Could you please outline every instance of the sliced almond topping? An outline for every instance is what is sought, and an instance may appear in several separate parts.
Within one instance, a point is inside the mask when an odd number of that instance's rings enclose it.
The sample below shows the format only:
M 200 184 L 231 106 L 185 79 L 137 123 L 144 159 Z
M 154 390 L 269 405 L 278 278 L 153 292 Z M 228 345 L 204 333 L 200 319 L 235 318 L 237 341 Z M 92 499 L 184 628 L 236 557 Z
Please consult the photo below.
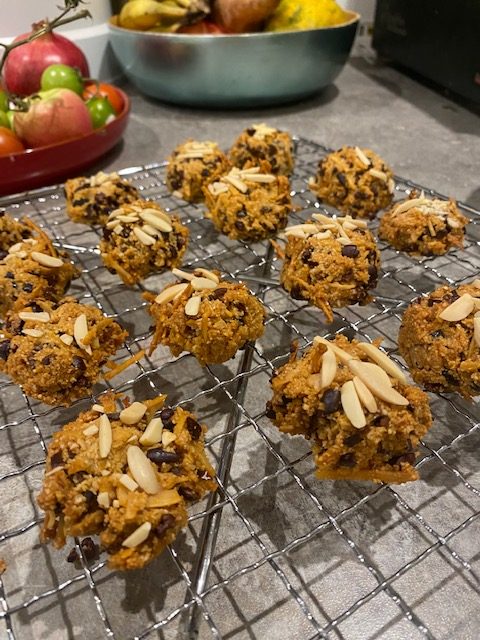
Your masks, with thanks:
M 56 268 L 63 266 L 63 261 L 59 258 L 51 256 L 50 255 L 35 251 L 31 251 L 31 258 L 43 266 L 49 267 Z
M 110 506 L 110 498 L 108 492 L 100 492 L 97 497 L 97 501 L 99 505 L 105 509 L 108 509 Z
M 137 215 L 133 214 L 125 215 L 126 214 L 122 214 L 117 216 L 117 220 L 128 224 L 136 222 L 140 219 Z
M 419 206 L 424 205 L 429 203 L 429 201 L 423 197 L 418 198 L 413 198 L 400 202 L 395 208 L 393 212 L 396 215 L 403 213 L 411 209 Z
M 22 329 L 22 333 L 29 336 L 36 338 L 42 337 L 44 334 L 44 332 L 38 329 L 27 329 Z
M 110 219 L 112 220 L 107 221 L 106 225 L 105 225 L 107 229 L 112 229 L 118 225 L 119 223 L 117 219 L 115 218 Z
M 106 458 L 109 454 L 111 449 L 112 441 L 112 430 L 110 420 L 106 414 L 102 414 L 99 419 L 99 452 L 100 458 Z
M 181 497 L 176 489 L 166 489 L 154 496 L 149 496 L 147 500 L 147 508 L 160 508 L 170 506 L 177 503 L 181 501 Z
M 114 233 L 120 235 L 123 231 L 124 227 L 120 224 L 116 224 L 118 225 L 114 227 L 113 230 Z
M 112 502 L 112 506 L 116 509 L 120 508 L 120 501 L 118 499 L 114 499 Z
M 140 447 L 132 445 L 127 448 L 127 459 L 129 469 L 133 477 L 140 487 L 147 493 L 152 495 L 158 492 L 160 488 L 155 471 L 150 461 Z
M 166 447 L 176 440 L 176 435 L 168 430 L 164 430 L 162 434 L 162 444 L 165 448 Z
M 302 224 L 294 225 L 290 226 L 285 229 L 285 234 L 287 235 L 292 232 L 297 231 L 302 231 L 306 234 L 313 234 L 318 232 L 320 230 L 316 224 L 304 223 L 306 224 Z
M 172 232 L 172 227 L 171 223 L 158 215 L 150 212 L 154 210 L 144 210 L 139 214 L 140 218 L 149 224 L 153 227 L 163 232 L 168 233 Z
M 185 280 L 190 281 L 193 279 L 194 275 L 192 274 L 177 268 L 173 268 L 172 270 L 172 274 L 176 276 Z
M 180 284 L 173 285 L 167 288 L 163 291 L 154 299 L 157 304 L 162 304 L 167 303 L 173 300 L 178 294 L 182 294 L 186 290 L 189 285 L 188 283 L 178 283 Z
M 374 345 L 369 343 L 359 343 L 358 347 L 372 359 L 375 363 L 379 365 L 391 376 L 399 380 L 404 384 L 408 383 L 406 377 L 400 368 L 383 352 Z
M 159 236 L 159 230 L 146 223 L 142 225 L 142 231 L 155 238 Z
M 134 548 L 144 542 L 148 537 L 150 533 L 152 526 L 150 522 L 145 522 L 138 527 L 135 531 L 122 542 L 122 546 L 129 548 Z
M 354 230 L 358 228 L 356 224 L 347 220 L 345 221 L 344 221 L 342 225 L 344 229 L 349 230 Z
M 467 293 L 462 295 L 456 300 L 442 311 L 439 315 L 440 318 L 447 321 L 452 322 L 460 321 L 464 319 L 474 310 L 475 304 L 473 297 Z
M 213 272 L 207 269 L 199 267 L 194 270 L 199 273 L 206 278 L 211 280 L 217 284 L 219 284 L 220 281 L 218 276 Z
M 97 412 L 100 413 L 105 413 L 105 410 L 103 406 L 99 404 L 94 404 L 91 408 L 92 410 Z
M 74 329 L 73 331 L 75 340 L 79 347 L 85 350 L 88 354 L 92 355 L 92 351 L 90 345 L 86 345 L 82 342 L 86 336 L 88 332 L 88 327 L 86 314 L 82 313 L 75 320 L 74 325 Z
M 241 180 L 233 175 L 227 175 L 223 177 L 222 176 L 222 180 L 229 183 L 242 193 L 247 193 L 248 189 L 247 185 Z
M 332 234 L 330 230 L 325 230 L 325 231 L 314 234 L 313 237 L 318 239 L 321 240 L 326 239 L 332 237 Z
M 135 480 L 128 475 L 126 474 L 121 474 L 119 477 L 119 482 L 126 488 L 130 491 L 135 491 L 138 487 L 139 486 Z
M 360 161 L 366 166 L 370 166 L 371 162 L 364 152 L 357 146 L 354 147 L 357 156 Z
M 334 343 L 320 336 L 316 336 L 313 341 L 314 345 L 320 343 L 325 345 L 334 351 L 334 352 L 337 357 L 342 363 L 346 363 L 353 359 L 357 359 L 353 356 L 339 347 Z
M 382 171 L 373 168 L 369 170 L 369 172 L 372 176 L 377 178 L 385 182 L 387 182 L 387 174 Z
M 324 388 L 330 385 L 333 381 L 337 372 L 337 364 L 336 357 L 334 351 L 329 347 L 323 355 L 322 360 L 322 367 L 320 372 L 320 376 L 321 388 Z
M 119 417 L 121 422 L 128 425 L 132 425 L 138 423 L 142 418 L 145 414 L 147 410 L 147 406 L 144 404 L 136 401 L 120 412 Z
M 144 432 L 139 439 L 140 444 L 146 446 L 150 446 L 156 444 L 160 442 L 162 437 L 163 425 L 162 419 L 158 417 L 152 419 L 148 424 Z
M 145 245 L 148 246 L 154 245 L 156 243 L 156 239 L 151 236 L 143 231 L 141 227 L 136 226 L 133 228 L 133 232 L 140 242 Z
M 208 289 L 212 290 L 217 287 L 217 283 L 210 279 L 205 277 L 195 277 L 191 279 L 191 284 L 194 290 L 203 290 Z
M 242 174 L 242 178 L 246 181 L 261 183 L 270 183 L 275 182 L 276 178 L 273 174 L 249 173 L 244 173 Z
M 17 253 L 22 250 L 22 242 L 18 242 L 8 248 L 8 253 L 12 254 Z
M 352 245 L 352 240 L 348 238 L 344 238 L 343 236 L 341 236 L 336 238 L 336 240 L 341 244 L 345 246 L 348 245 Z
M 23 311 L 18 313 L 19 319 L 26 321 L 32 321 L 46 323 L 50 322 L 50 316 L 48 312 L 33 312 Z
M 201 296 L 192 296 L 187 302 L 185 306 L 185 315 L 195 317 L 199 312 L 201 301 Z
M 294 237 L 301 238 L 303 239 L 307 237 L 307 235 L 303 230 L 299 229 L 295 230 L 287 230 L 284 232 L 284 236 L 288 238 L 289 237 Z
M 474 332 L 474 339 L 478 347 L 479 346 L 480 348 L 480 317 L 476 316 L 473 320 Z
M 73 342 L 74 338 L 71 336 L 67 334 L 63 334 L 59 336 L 59 337 L 62 342 L 68 346 L 70 346 Z
M 209 184 L 208 187 L 207 187 L 209 191 L 213 196 L 217 196 L 221 194 L 221 193 L 225 193 L 229 191 L 228 187 L 226 184 L 220 182 L 216 182 Z
M 389 178 L 387 182 L 387 185 L 389 193 L 393 194 L 395 190 L 395 183 L 393 179 L 391 178 Z
M 95 435 L 99 432 L 99 428 L 97 424 L 91 424 L 91 425 L 87 427 L 83 430 L 83 434 L 86 436 L 91 436 Z
M 388 403 L 403 406 L 407 406 L 409 403 L 408 399 L 403 396 L 392 387 L 387 375 L 384 370 L 375 364 L 351 360 L 348 365 L 354 375 L 358 376 L 361 380 L 370 390 L 374 395 Z M 387 378 L 389 384 L 386 384 L 385 377 Z
M 366 426 L 366 419 L 353 383 L 351 380 L 344 383 L 341 389 L 341 403 L 346 416 L 355 428 L 360 429 Z
M 315 213 L 311 215 L 313 219 L 323 224 L 332 224 L 333 220 L 333 219 L 324 214 L 319 213 Z
M 358 376 L 354 376 L 353 381 L 357 394 L 361 403 L 370 413 L 374 413 L 378 411 L 378 407 L 374 397 L 368 388 L 362 381 Z

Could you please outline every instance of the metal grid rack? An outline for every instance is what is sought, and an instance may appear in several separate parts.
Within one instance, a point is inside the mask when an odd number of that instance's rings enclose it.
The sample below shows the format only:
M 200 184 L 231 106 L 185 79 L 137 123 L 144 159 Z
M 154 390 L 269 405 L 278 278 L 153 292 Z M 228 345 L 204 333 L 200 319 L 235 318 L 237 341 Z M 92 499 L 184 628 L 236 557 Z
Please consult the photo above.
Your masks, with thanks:
M 480 485 L 478 404 L 469 404 L 456 395 L 431 395 L 435 423 L 422 444 L 419 462 L 421 481 L 396 486 L 316 481 L 309 446 L 302 438 L 282 436 L 264 416 L 271 372 L 286 360 L 291 341 L 296 339 L 303 350 L 315 336 L 344 332 L 367 339 L 381 336 L 395 358 L 395 340 L 403 309 L 413 299 L 444 283 L 456 284 L 470 280 L 479 273 L 480 213 L 464 205 L 460 206 L 471 219 L 464 249 L 442 257 L 414 259 L 381 244 L 382 269 L 374 304 L 337 311 L 332 325 L 325 325 L 320 311 L 291 299 L 278 285 L 279 264 L 267 242 L 248 246 L 219 236 L 197 208 L 170 197 L 164 185 L 164 163 L 123 170 L 147 198 L 158 200 L 167 210 L 176 210 L 190 229 L 190 245 L 183 267 L 219 268 L 233 278 L 243 279 L 263 300 L 269 313 L 264 336 L 224 365 L 201 368 L 192 356 L 184 354 L 176 360 L 162 347 L 112 380 L 116 389 L 138 398 L 167 391 L 170 403 L 188 406 L 209 426 L 207 448 L 218 471 L 219 492 L 193 507 L 187 529 L 162 556 L 144 570 L 122 575 L 108 570 L 104 558 L 90 565 L 82 558 L 81 570 L 64 561 L 69 549 L 58 551 L 37 542 L 42 515 L 34 501 L 41 485 L 45 454 L 52 433 L 92 401 L 88 398 L 67 409 L 49 408 L 31 399 L 4 377 L 0 379 L 0 497 L 2 508 L 0 555 L 8 564 L 0 580 L 0 636 L 10 640 L 134 638 L 315 639 L 464 639 L 478 637 L 480 577 Z M 68 222 L 60 187 L 25 194 L 21 200 L 4 198 L 0 204 L 15 215 L 30 215 L 59 245 L 69 250 L 83 273 L 70 292 L 123 323 L 131 337 L 117 356 L 119 361 L 149 344 L 151 332 L 140 285 L 129 290 L 103 268 L 97 252 L 98 230 Z M 304 139 L 298 141 L 296 169 L 292 182 L 294 201 L 303 209 L 294 216 L 303 220 L 317 204 L 305 184 L 327 149 Z M 171 278 L 166 274 L 145 280 L 145 289 L 157 290 Z M 396 188 L 398 198 L 419 186 L 398 177 Z

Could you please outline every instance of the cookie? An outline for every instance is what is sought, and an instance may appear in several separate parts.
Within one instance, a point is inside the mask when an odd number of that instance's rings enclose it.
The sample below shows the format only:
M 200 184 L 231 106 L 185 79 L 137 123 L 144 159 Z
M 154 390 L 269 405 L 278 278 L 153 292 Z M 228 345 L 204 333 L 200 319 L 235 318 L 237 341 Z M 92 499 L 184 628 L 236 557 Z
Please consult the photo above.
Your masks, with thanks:
M 107 174 L 101 171 L 91 177 L 78 177 L 65 181 L 64 188 L 66 200 L 66 211 L 72 221 L 91 225 L 101 225 L 105 224 L 111 212 L 124 204 L 132 202 L 139 198 L 138 190 L 127 180 L 121 177 L 115 172 Z
M 32 236 L 32 227 L 29 225 L 30 221 L 24 220 L 17 220 L 4 211 L 0 211 L 0 259 L 3 259 L 7 254 L 10 247 Z
M 260 301 L 250 293 L 244 284 L 229 282 L 221 279 L 218 274 L 204 269 L 197 269 L 191 274 L 176 269 L 172 272 L 183 280 L 168 286 L 158 295 L 147 293 L 143 295 L 150 303 L 149 311 L 155 321 L 155 329 L 150 348 L 151 354 L 159 344 L 167 345 L 174 356 L 178 356 L 183 350 L 192 353 L 202 365 L 226 362 L 249 341 L 254 341 L 262 335 L 264 330 L 265 311 Z
M 419 442 L 431 426 L 432 419 L 427 395 L 417 387 L 408 384 L 403 373 L 389 357 L 378 348 L 379 340 L 371 344 L 348 339 L 338 334 L 332 342 L 316 336 L 311 347 L 299 360 L 294 350 L 289 362 L 274 373 L 271 382 L 273 396 L 267 407 L 267 416 L 284 433 L 303 436 L 311 441 L 317 477 L 323 479 L 369 480 L 375 482 L 400 483 L 418 479 L 418 473 L 414 466 Z
M 430 199 L 413 192 L 408 199 L 398 202 L 381 217 L 378 234 L 380 238 L 384 240 L 396 249 L 415 255 L 442 255 L 454 247 L 463 247 L 464 229 L 469 220 L 459 210 L 454 200 L 448 200 Z
M 393 197 L 394 185 L 393 174 L 391 170 L 379 156 L 371 150 L 347 146 L 329 154 L 319 162 L 316 176 L 310 180 L 309 185 L 311 189 L 317 196 L 320 202 L 326 203 L 355 218 L 357 217 L 373 219 L 378 211 L 390 205 Z
M 282 286 L 294 299 L 307 301 L 311 304 L 322 309 L 329 323 L 333 321 L 332 309 L 355 304 L 365 305 L 373 299 L 368 292 L 376 286 L 380 259 L 380 255 L 374 238 L 368 229 L 365 221 L 352 219 L 350 216 L 331 218 L 322 214 L 313 214 L 311 219 L 307 223 L 287 227 L 285 232 L 286 242 L 283 265 L 280 278 Z
M 127 285 L 133 285 L 150 275 L 180 264 L 187 247 L 189 231 L 176 216 L 170 216 L 155 202 L 144 200 L 138 200 L 132 203 L 125 204 L 112 212 L 103 230 L 103 236 L 99 246 L 103 263 L 112 273 L 116 273 Z
M 52 542 L 57 549 L 63 547 L 69 536 L 98 535 L 102 549 L 107 553 L 109 566 L 113 569 L 126 570 L 142 568 L 160 554 L 186 524 L 188 504 L 216 489 L 215 473 L 206 456 L 204 448 L 205 426 L 201 425 L 191 413 L 180 408 L 161 408 L 166 397 L 130 403 L 128 399 L 108 392 L 100 402 L 55 433 L 49 446 L 43 487 L 38 497 L 38 504 L 46 513 L 41 532 L 42 542 Z
M 293 143 L 290 133 L 278 130 L 263 123 L 252 125 L 241 133 L 235 141 L 229 152 L 229 158 L 233 165 L 241 169 L 257 165 L 261 163 L 268 163 L 268 169 L 270 173 L 289 176 L 292 172 L 294 166 Z
M 472 283 L 454 287 L 444 286 L 437 289 L 427 296 L 418 298 L 411 303 L 404 313 L 398 336 L 398 344 L 400 353 L 408 365 L 413 379 L 425 389 L 435 392 L 458 392 L 467 399 L 480 394 L 480 280 L 476 280 Z
M 67 253 L 54 248 L 50 240 L 46 234 L 39 230 L 31 237 L 11 245 L 4 258 L 0 260 L 0 317 L 4 317 L 7 312 L 12 309 L 22 308 L 38 298 L 42 298 L 53 301 L 58 301 L 64 296 L 72 280 L 78 276 L 79 272 L 70 261 Z
M 29 304 L 25 309 L 10 312 L 7 317 L 3 333 L 4 337 L 0 342 L 0 370 L 9 375 L 13 381 L 21 386 L 26 394 L 47 404 L 57 406 L 70 406 L 74 401 L 90 394 L 93 386 L 100 376 L 102 366 L 119 349 L 128 335 L 114 320 L 106 317 L 96 308 L 81 304 L 72 298 L 65 298 L 57 303 L 39 299 Z
M 217 230 L 232 239 L 253 242 L 265 239 L 273 236 L 287 225 L 288 216 L 292 209 L 289 180 L 286 176 L 276 176 L 270 173 L 261 172 L 260 167 L 252 167 L 244 170 L 233 169 L 219 180 L 209 185 L 205 192 L 205 198 L 207 209 L 206 217 L 211 219 Z
M 229 170 L 230 163 L 227 157 L 215 142 L 207 141 L 196 141 L 189 139 L 174 150 L 168 160 L 166 179 L 168 189 L 176 195 L 191 203 L 197 203 L 204 201 L 204 188 Z

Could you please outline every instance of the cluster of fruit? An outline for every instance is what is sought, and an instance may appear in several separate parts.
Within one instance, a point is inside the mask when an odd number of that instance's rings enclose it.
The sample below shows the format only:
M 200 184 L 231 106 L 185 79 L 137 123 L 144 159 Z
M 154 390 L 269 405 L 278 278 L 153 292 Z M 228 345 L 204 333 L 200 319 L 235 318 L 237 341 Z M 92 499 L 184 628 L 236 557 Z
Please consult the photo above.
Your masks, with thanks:
M 195 34 L 217 34 L 242 33 L 256 31 L 283 31 L 333 26 L 347 21 L 349 15 L 333 0 L 244 0 L 240 2 L 236 0 L 128 0 L 123 6 L 117 18 L 117 24 L 123 28 L 146 31 L 190 33 Z

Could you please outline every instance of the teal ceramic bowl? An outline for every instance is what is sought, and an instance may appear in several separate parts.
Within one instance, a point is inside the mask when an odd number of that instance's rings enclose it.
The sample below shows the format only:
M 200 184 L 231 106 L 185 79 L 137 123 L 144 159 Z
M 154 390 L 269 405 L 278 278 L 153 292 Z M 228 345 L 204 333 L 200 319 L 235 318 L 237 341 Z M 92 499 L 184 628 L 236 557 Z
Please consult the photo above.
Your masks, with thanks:
M 115 25 L 115 16 L 109 24 L 110 41 L 115 55 L 128 79 L 144 94 L 172 103 L 205 107 L 230 107 L 269 106 L 298 100 L 319 92 L 335 80 L 349 57 L 359 21 L 359 14 L 350 12 L 350 20 L 340 25 L 326 28 L 285 32 L 271 32 L 234 35 L 201 35 L 146 32 L 125 29 Z

